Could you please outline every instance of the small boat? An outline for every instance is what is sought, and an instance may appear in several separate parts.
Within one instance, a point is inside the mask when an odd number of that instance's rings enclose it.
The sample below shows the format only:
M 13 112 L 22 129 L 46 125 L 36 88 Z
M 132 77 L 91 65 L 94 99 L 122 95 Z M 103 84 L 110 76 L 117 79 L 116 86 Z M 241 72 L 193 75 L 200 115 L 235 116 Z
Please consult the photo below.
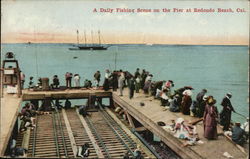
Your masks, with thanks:
M 77 45 L 73 45 L 75 46 L 73 48 L 69 48 L 69 50 L 107 50 L 108 46 L 105 46 L 101 45 L 100 35 L 100 31 L 98 31 L 99 39 L 99 44 L 95 44 L 89 45 L 86 44 L 86 35 L 84 31 L 85 39 L 85 44 L 79 44 L 79 33 L 77 29 Z

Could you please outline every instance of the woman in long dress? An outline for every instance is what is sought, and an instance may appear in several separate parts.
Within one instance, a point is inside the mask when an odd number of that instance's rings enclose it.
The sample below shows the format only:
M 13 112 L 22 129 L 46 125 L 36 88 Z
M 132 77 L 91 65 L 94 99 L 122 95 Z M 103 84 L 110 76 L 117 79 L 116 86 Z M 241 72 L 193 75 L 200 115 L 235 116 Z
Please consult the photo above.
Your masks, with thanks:
M 218 112 L 217 108 L 214 104 L 216 103 L 216 100 L 211 96 L 209 96 L 207 102 L 207 103 L 204 114 L 204 137 L 208 139 L 217 139 L 217 126 Z

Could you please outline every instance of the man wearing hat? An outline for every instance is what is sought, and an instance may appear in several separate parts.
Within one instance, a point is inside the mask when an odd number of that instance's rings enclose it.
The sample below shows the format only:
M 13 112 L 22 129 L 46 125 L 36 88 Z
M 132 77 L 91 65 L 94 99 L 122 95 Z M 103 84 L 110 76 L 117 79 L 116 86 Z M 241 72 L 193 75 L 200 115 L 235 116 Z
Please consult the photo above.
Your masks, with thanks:
M 234 113 L 235 111 L 231 103 L 230 99 L 232 96 L 232 94 L 231 93 L 227 93 L 225 97 L 223 99 L 221 103 L 221 104 L 223 108 L 220 114 L 220 121 L 221 119 L 220 123 L 223 127 L 223 131 L 228 131 L 229 129 L 230 124 L 231 120 L 231 114 L 232 110 Z
M 234 127 L 232 131 L 232 139 L 236 144 L 243 145 L 245 142 L 245 131 L 239 126 L 241 126 L 240 122 L 236 122 Z

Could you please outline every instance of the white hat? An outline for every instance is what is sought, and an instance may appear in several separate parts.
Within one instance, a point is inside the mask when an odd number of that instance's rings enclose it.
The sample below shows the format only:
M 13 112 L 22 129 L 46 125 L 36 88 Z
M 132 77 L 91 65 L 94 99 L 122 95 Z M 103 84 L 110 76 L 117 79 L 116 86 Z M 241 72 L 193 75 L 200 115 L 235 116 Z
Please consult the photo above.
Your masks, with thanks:
M 191 96 L 192 95 L 192 91 L 188 89 L 189 90 L 185 90 L 183 93 L 183 95 L 186 95 Z
M 205 95 L 203 96 L 203 100 L 205 100 L 209 97 L 206 95 Z
M 182 118 L 177 118 L 176 121 L 176 123 L 180 123 L 180 125 L 183 121 L 184 123 L 184 119 Z

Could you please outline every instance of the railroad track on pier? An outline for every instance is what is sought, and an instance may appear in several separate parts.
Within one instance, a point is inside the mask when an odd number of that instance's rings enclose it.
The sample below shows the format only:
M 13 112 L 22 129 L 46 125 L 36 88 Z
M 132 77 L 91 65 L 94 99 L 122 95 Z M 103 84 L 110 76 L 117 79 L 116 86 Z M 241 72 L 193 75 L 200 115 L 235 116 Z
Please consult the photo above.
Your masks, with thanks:
M 136 143 L 132 139 L 108 113 L 100 105 L 100 108 L 92 111 L 90 116 L 84 117 L 79 114 L 77 109 L 71 109 L 59 111 L 54 111 L 50 114 L 38 115 L 36 118 L 36 127 L 30 131 L 29 146 L 28 150 L 27 157 L 38 158 L 75 158 L 77 154 L 77 147 L 83 145 L 87 142 L 90 146 L 90 153 L 88 158 L 122 158 L 125 152 L 129 152 L 130 157 L 134 156 L 133 152 L 136 148 Z M 22 135 L 20 135 L 18 139 L 19 143 L 21 142 Z M 143 156 L 146 157 L 146 153 L 142 152 Z
M 88 117 L 88 116 L 84 118 L 86 121 L 95 139 L 99 145 L 99 146 L 102 150 L 103 153 L 106 158 L 122 158 L 125 152 L 129 152 L 130 157 L 134 156 L 133 155 L 133 152 L 136 148 L 136 144 L 126 132 L 121 128 L 119 124 L 117 124 L 113 118 L 104 110 L 100 104 L 99 106 L 99 110 L 100 111 L 91 113 L 91 117 Z M 145 158 L 145 154 L 143 151 L 142 153 Z
M 39 115 L 36 118 L 36 127 L 31 131 L 29 144 L 28 155 L 27 157 L 37 157 L 41 158 L 45 157 L 62 158 L 74 157 L 72 147 L 71 149 L 70 138 L 69 140 L 67 129 L 66 129 L 64 120 L 61 113 L 59 111 L 55 111 L 51 113 L 53 114 Z

